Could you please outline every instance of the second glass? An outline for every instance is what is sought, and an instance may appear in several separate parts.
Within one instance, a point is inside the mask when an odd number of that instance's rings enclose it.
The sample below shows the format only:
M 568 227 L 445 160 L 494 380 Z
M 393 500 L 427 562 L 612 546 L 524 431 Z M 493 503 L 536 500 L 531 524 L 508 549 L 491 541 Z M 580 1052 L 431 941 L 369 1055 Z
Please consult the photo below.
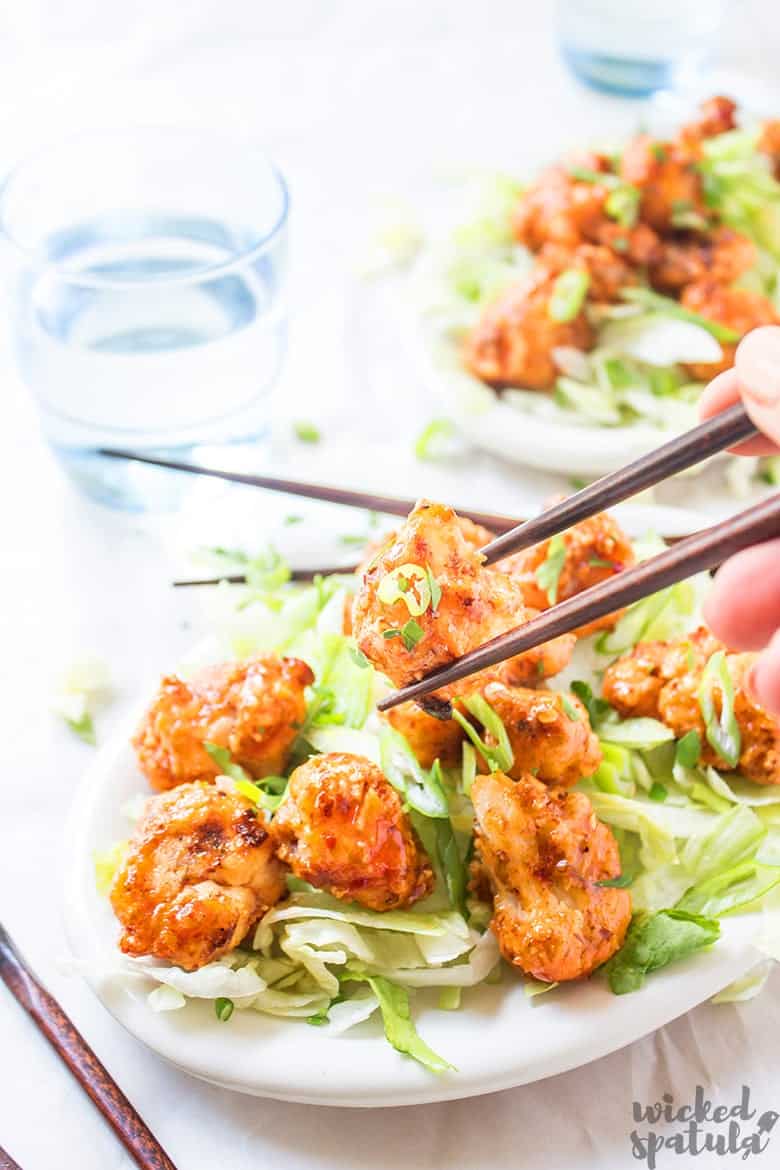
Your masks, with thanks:
M 13 283 L 11 303 L 13 340 L 22 374 L 37 400 L 46 436 L 70 475 L 92 496 L 108 504 L 136 510 L 174 506 L 180 477 L 99 456 L 100 447 L 118 446 L 197 459 L 197 448 L 208 444 L 210 458 L 229 464 L 236 444 L 255 442 L 269 429 L 269 392 L 280 371 L 286 344 L 284 289 L 288 195 L 282 177 L 259 147 L 206 132 L 150 129 L 85 135 L 45 151 L 22 163 L 8 178 L 0 196 L 0 223 L 10 255 Z

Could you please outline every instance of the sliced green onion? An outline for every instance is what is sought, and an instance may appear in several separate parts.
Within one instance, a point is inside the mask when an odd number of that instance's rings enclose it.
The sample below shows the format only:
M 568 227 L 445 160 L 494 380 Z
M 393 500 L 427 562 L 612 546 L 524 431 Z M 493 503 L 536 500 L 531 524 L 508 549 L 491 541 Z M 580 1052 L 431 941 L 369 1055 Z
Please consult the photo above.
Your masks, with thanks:
M 214 1002 L 216 1018 L 223 1023 L 227 1022 L 232 1016 L 234 1009 L 234 1003 L 230 998 L 222 997 L 218 997 Z
M 693 729 L 688 732 L 677 742 L 676 749 L 675 762 L 687 768 L 694 768 L 698 763 L 701 753 L 701 738 L 697 730 Z
M 415 563 L 409 562 L 401 565 L 385 574 L 377 588 L 377 598 L 383 605 L 392 605 L 402 600 L 411 616 L 419 616 L 426 612 L 432 602 L 432 592 L 430 584 L 430 570 Z
M 317 427 L 312 423 L 307 421 L 298 421 L 293 424 L 294 432 L 299 441 L 311 444 L 317 444 L 321 439 L 321 433 Z
M 400 630 L 401 635 L 404 646 L 407 651 L 411 652 L 424 636 L 424 629 L 411 617 Z
M 741 337 L 740 333 L 720 323 L 687 309 L 674 299 L 664 296 L 644 287 L 623 288 L 620 295 L 624 300 L 644 307 L 700 326 L 721 342 L 730 343 L 739 341 Z
M 561 323 L 572 321 L 582 309 L 590 283 L 590 278 L 588 273 L 582 269 L 570 268 L 561 273 L 555 280 L 548 307 L 548 315 L 554 321 Z
M 591 687 L 587 682 L 580 680 L 574 680 L 570 687 L 572 693 L 576 695 L 586 708 L 591 726 L 595 729 L 614 710 L 605 699 L 595 697 Z
M 437 580 L 434 576 L 429 566 L 426 566 L 426 571 L 428 583 L 430 591 L 430 599 L 431 609 L 433 613 L 437 612 L 442 596 L 442 590 Z
M 476 751 L 471 741 L 465 740 L 462 745 L 462 780 L 461 784 L 463 793 L 468 797 L 470 794 L 473 783 L 476 778 L 477 768 Z
M 537 568 L 535 575 L 538 584 L 546 593 L 550 604 L 554 605 L 557 601 L 560 578 L 565 564 L 567 549 L 562 533 L 551 538 L 545 559 Z
M 733 768 L 738 765 L 741 753 L 741 733 L 734 711 L 734 688 L 724 651 L 717 651 L 710 658 L 703 672 L 698 696 L 700 708 L 705 725 L 707 739 L 713 750 Z M 714 692 L 716 688 L 720 690 L 721 698 L 721 711 L 718 717 L 715 703 Z
M 648 792 L 649 799 L 661 803 L 665 802 L 668 797 L 668 790 L 664 785 L 655 780 Z
M 514 761 L 514 755 L 504 723 L 482 695 L 476 694 L 463 700 L 464 705 L 471 714 L 475 716 L 497 742 L 489 747 L 480 736 L 474 727 L 457 708 L 453 708 L 452 716 L 461 726 L 477 750 L 481 754 L 492 771 L 508 772 Z
M 639 213 L 639 208 L 641 197 L 639 189 L 629 184 L 623 184 L 613 189 L 608 195 L 604 206 L 607 214 L 625 228 L 632 228 L 636 223 Z
M 414 453 L 416 458 L 421 461 L 431 461 L 438 457 L 439 451 L 442 445 L 442 441 L 451 438 L 455 432 L 455 424 L 448 418 L 437 418 L 428 423 L 416 440 L 414 446 Z

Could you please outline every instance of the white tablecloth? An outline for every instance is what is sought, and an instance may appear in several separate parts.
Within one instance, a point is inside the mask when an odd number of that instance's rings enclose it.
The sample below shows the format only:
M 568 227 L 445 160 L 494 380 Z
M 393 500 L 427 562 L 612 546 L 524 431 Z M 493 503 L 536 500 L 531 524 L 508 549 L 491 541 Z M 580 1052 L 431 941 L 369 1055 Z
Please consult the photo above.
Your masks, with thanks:
M 425 181 L 434 167 L 466 162 L 516 164 L 545 145 L 636 124 L 637 107 L 582 91 L 555 59 L 547 4 L 333 0 L 270 5 L 209 0 L 188 4 L 27 1 L 0 16 L 0 155 L 8 162 L 34 142 L 89 124 L 158 119 L 245 123 L 267 141 L 292 183 L 294 344 L 279 400 L 288 414 L 319 419 L 327 437 L 320 449 L 277 447 L 274 458 L 308 476 L 429 492 L 519 511 L 539 499 L 549 484 L 508 473 L 482 458 L 442 469 L 418 465 L 409 457 L 410 438 L 438 408 L 420 400 L 378 319 L 355 328 L 356 287 L 350 266 L 372 202 Z M 101 741 L 109 736 L 142 685 L 181 657 L 204 624 L 196 598 L 170 591 L 171 549 L 193 540 L 243 537 L 251 545 L 247 516 L 264 516 L 259 502 L 210 495 L 201 526 L 191 512 L 178 521 L 143 523 L 89 506 L 66 485 L 37 436 L 34 414 L 3 345 L 0 470 L 3 527 L 2 632 L 3 793 L 0 808 L 0 918 L 182 1168 L 399 1170 L 414 1166 L 519 1170 L 619 1170 L 631 1164 L 632 1100 L 648 1104 L 668 1092 L 682 1105 L 692 1100 L 697 1083 L 715 1103 L 735 1104 L 745 1082 L 760 1113 L 776 1105 L 780 978 L 760 1000 L 741 1006 L 704 1006 L 656 1035 L 585 1069 L 530 1087 L 476 1101 L 384 1112 L 336 1111 L 259 1101 L 213 1089 L 171 1070 L 124 1033 L 77 979 L 63 975 L 56 964 L 66 949 L 60 921 L 62 827 L 72 794 L 92 750 L 73 739 L 47 709 L 52 677 L 72 656 L 95 652 L 111 664 L 116 698 L 97 723 Z M 0 989 L 0 1141 L 26 1170 L 107 1170 L 131 1165 L 113 1136 L 9 996 Z M 780 46 L 780 20 L 772 0 L 730 7 L 723 63 L 771 76 Z M 698 1167 L 737 1165 L 736 1160 L 704 1154 L 689 1163 Z M 685 1157 L 666 1151 L 659 1166 L 688 1165 Z M 772 1165 L 772 1143 L 758 1164 Z

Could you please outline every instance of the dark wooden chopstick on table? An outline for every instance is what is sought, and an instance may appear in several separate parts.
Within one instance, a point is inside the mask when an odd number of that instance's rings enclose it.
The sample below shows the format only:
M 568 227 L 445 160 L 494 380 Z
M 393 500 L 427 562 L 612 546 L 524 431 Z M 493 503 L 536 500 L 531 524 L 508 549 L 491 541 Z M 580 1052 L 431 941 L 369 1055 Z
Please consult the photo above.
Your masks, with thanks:
M 580 627 L 699 572 L 711 569 L 742 549 L 780 536 L 780 493 L 714 526 L 687 537 L 658 555 L 554 606 L 520 627 L 499 636 L 412 684 L 394 692 L 378 703 L 378 710 L 385 711 L 405 701 L 418 700 L 433 691 Z
M 416 504 L 414 499 L 383 495 L 271 476 L 247 474 L 149 455 L 138 451 L 103 447 L 96 453 L 109 457 L 227 481 L 291 495 L 406 517 Z M 517 519 L 494 513 L 469 509 L 458 509 L 459 514 L 495 532 L 502 533 L 517 526 Z
M 6 931 L 0 923 L 0 977 L 16 1000 L 27 1012 L 113 1129 L 129 1153 L 141 1170 L 176 1170 L 175 1165 L 55 999 L 42 986 L 28 967 Z M 13 1168 L 16 1164 L 9 1160 L 8 1165 Z M 0 1168 L 4 1164 L 0 1155 Z
M 17 1162 L 0 1146 L 0 1170 L 21 1170 L 21 1168 Z
M 290 575 L 290 579 L 295 582 L 311 582 L 316 578 L 339 574 L 353 574 L 357 565 L 342 565 L 325 567 L 292 569 Z M 232 574 L 205 578 L 179 579 L 173 581 L 172 586 L 176 588 L 186 587 L 209 586 L 225 582 L 229 584 L 243 584 L 248 580 L 244 574 Z

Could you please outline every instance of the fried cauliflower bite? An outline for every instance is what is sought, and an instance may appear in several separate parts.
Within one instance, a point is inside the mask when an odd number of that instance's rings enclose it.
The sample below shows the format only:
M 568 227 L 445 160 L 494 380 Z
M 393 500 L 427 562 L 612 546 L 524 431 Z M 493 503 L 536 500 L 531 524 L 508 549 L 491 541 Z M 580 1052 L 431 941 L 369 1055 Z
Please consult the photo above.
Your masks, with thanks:
M 276 857 L 266 826 L 250 802 L 207 781 L 181 784 L 169 792 L 149 799 L 131 840 L 126 857 L 116 875 L 110 893 L 111 904 L 123 928 L 119 945 L 123 953 L 134 956 L 154 956 L 191 972 L 237 947 L 261 915 L 286 893 L 285 870 Z
M 418 503 L 403 526 L 365 572 L 353 606 L 353 629 L 358 645 L 371 662 L 398 687 L 414 681 L 495 636 L 523 623 L 528 618 L 521 585 L 514 577 L 483 567 L 481 553 L 465 538 L 455 512 L 447 506 L 423 500 Z M 383 603 L 377 593 L 387 574 L 410 565 L 429 570 L 442 592 L 437 609 L 430 606 L 412 619 L 420 632 L 413 646 L 396 634 L 411 620 L 405 596 L 391 604 Z M 461 694 L 463 687 L 436 691 L 440 698 Z
M 456 765 L 461 761 L 464 732 L 455 719 L 440 719 L 430 715 L 415 703 L 406 702 L 387 712 L 384 717 L 406 740 L 411 750 L 423 768 L 430 768 L 437 759 L 445 766 Z
M 740 338 L 758 326 L 780 324 L 780 316 L 771 301 L 762 295 L 743 288 L 727 287 L 712 280 L 704 280 L 686 286 L 679 301 L 686 308 L 736 331 Z M 693 379 L 707 382 L 717 374 L 733 366 L 737 343 L 722 343 L 723 356 L 720 361 L 708 363 L 688 363 L 685 368 Z
M 570 321 L 558 322 L 550 316 L 550 302 L 558 275 L 542 265 L 537 265 L 524 280 L 511 286 L 486 308 L 480 320 L 467 336 L 463 347 L 463 361 L 466 368 L 482 381 L 497 388 L 510 386 L 541 391 L 552 390 L 559 373 L 551 352 L 558 347 L 573 347 L 587 351 L 595 341 L 593 331 L 583 309 Z
M 602 692 L 604 697 L 623 718 L 634 717 L 658 718 L 658 703 L 661 690 L 667 680 L 662 672 L 663 663 L 668 650 L 667 644 L 662 642 L 637 643 L 630 653 L 619 658 L 607 668 L 604 675 Z
M 688 284 L 711 280 L 721 284 L 730 284 L 757 262 L 757 251 L 754 243 L 747 237 L 727 227 L 720 227 L 703 236 L 688 235 L 665 240 L 649 268 L 649 278 L 652 285 L 663 292 L 675 294 Z
M 563 601 L 605 580 L 635 563 L 635 556 L 631 542 L 615 519 L 607 513 L 599 513 L 580 522 L 561 535 L 565 552 L 554 594 L 554 601 Z M 539 581 L 540 570 L 554 553 L 551 548 L 553 538 L 506 559 L 500 565 L 521 584 L 526 604 L 538 610 L 548 609 L 553 602 L 550 590 Z M 619 613 L 606 616 L 577 631 L 579 637 L 614 625 Z
M 756 703 L 744 686 L 744 680 L 756 656 L 752 654 L 728 654 L 725 661 L 734 689 L 734 714 L 740 730 L 741 748 L 737 769 L 750 780 L 762 785 L 780 785 L 780 726 L 777 719 Z M 730 766 L 707 741 L 699 697 L 702 667 L 675 676 L 666 683 L 659 695 L 659 718 L 672 729 L 678 738 L 692 730 L 698 731 L 702 742 L 701 763 L 728 770 Z M 716 711 L 720 712 L 723 694 L 716 679 L 713 683 L 713 698 Z
M 555 676 L 567 666 L 571 659 L 577 639 L 576 633 L 561 635 L 493 667 L 489 673 L 509 686 L 535 686 L 545 679 Z M 528 607 L 524 619 L 529 621 L 541 611 Z
M 555 244 L 546 244 L 539 253 L 539 261 L 549 272 L 559 274 L 566 270 L 574 268 L 585 272 L 589 277 L 588 298 L 598 302 L 613 302 L 619 299 L 622 288 L 638 283 L 636 275 L 630 264 L 609 247 L 599 244 L 586 243 L 571 249 Z
M 356 902 L 372 910 L 383 911 L 408 906 L 425 897 L 433 889 L 434 877 L 431 865 L 412 828 L 400 798 L 379 768 L 366 758 L 347 753 L 326 753 L 313 757 L 294 771 L 271 826 L 279 857 L 290 865 L 294 875 L 342 899 Z
M 305 687 L 314 681 L 310 667 L 300 660 L 267 654 L 239 662 L 229 662 L 205 668 L 188 681 L 175 676 L 165 677 L 133 740 L 141 770 L 155 789 L 164 790 L 193 780 L 212 779 L 221 771 L 202 745 L 210 741 L 229 750 L 234 760 L 256 778 L 282 773 L 298 728 L 306 716 Z
M 705 222 L 709 221 L 710 213 L 705 201 L 702 176 L 697 166 L 699 152 L 688 145 L 660 141 L 647 134 L 641 134 L 629 142 L 621 157 L 620 174 L 623 180 L 640 191 L 640 219 L 657 232 L 662 234 L 671 231 L 680 212 L 695 213 Z
M 603 684 L 603 696 L 624 717 L 644 715 L 660 719 L 680 738 L 690 731 L 696 730 L 702 742 L 701 763 L 726 770 L 731 766 L 718 755 L 706 739 L 699 694 L 704 670 L 713 653 L 726 648 L 705 628 L 701 627 L 685 638 L 672 643 L 660 642 L 640 644 L 609 667 L 605 673 Z M 734 713 L 741 733 L 741 751 L 737 769 L 754 782 L 765 785 L 780 784 L 780 723 L 755 702 L 743 682 L 756 656 L 749 654 L 727 654 L 726 663 L 734 688 Z M 720 711 L 722 697 L 716 679 L 713 685 L 713 698 L 716 711 Z
M 705 139 L 736 129 L 736 103 L 726 96 L 718 95 L 700 102 L 698 117 L 680 130 L 680 141 L 693 146 Z
M 529 773 L 546 784 L 569 787 L 582 778 L 593 774 L 601 763 L 602 755 L 598 739 L 591 729 L 586 709 L 575 696 L 565 696 L 556 692 L 506 686 L 501 681 L 490 681 L 482 687 L 481 694 L 504 723 L 514 756 L 514 762 L 507 774 L 517 779 Z M 489 733 L 485 732 L 486 742 L 492 741 Z
M 471 792 L 476 818 L 476 849 L 494 891 L 494 914 L 492 926 L 505 960 L 535 978 L 547 982 L 567 981 L 587 976 L 620 949 L 631 917 L 631 898 L 626 890 L 597 885 L 620 874 L 620 862 L 616 841 L 609 828 L 598 821 L 586 795 L 558 788 L 550 789 L 529 774 L 513 780 L 500 772 L 476 777 Z
M 516 239 L 532 251 L 539 251 L 547 242 L 572 248 L 583 242 L 595 240 L 599 226 L 606 220 L 604 205 L 609 193 L 607 184 L 585 182 L 575 178 L 571 167 L 556 165 L 543 172 L 536 181 L 522 193 L 512 215 L 512 230 Z M 592 171 L 609 171 L 609 164 L 596 156 L 581 160 L 581 165 Z

